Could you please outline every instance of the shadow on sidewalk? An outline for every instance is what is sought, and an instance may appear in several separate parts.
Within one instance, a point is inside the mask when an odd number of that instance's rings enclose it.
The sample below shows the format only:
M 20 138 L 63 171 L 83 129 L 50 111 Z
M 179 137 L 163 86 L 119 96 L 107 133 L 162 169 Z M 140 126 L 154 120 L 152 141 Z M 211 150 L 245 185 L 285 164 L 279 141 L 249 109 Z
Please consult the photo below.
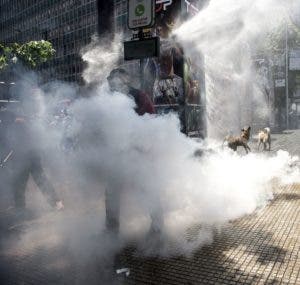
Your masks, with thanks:
M 123 255 L 127 262 L 127 266 L 131 268 L 132 273 L 129 277 L 128 284 L 181 284 L 185 285 L 208 284 L 234 284 L 232 282 L 238 282 L 236 284 L 256 284 L 265 279 L 263 275 L 252 270 L 253 264 L 264 266 L 271 264 L 282 263 L 288 253 L 286 250 L 273 244 L 273 234 L 265 231 L 262 227 L 252 230 L 232 224 L 222 232 L 216 235 L 212 244 L 203 247 L 190 257 L 181 256 L 174 258 L 145 257 L 137 256 L 135 248 L 128 248 L 123 251 Z M 250 259 L 249 266 L 245 271 L 242 266 L 245 259 Z M 273 279 L 271 284 L 276 284 L 277 280 Z
M 274 200 L 280 200 L 291 201 L 295 201 L 300 199 L 300 194 L 290 193 L 278 193 L 280 194 L 275 194 L 274 196 Z

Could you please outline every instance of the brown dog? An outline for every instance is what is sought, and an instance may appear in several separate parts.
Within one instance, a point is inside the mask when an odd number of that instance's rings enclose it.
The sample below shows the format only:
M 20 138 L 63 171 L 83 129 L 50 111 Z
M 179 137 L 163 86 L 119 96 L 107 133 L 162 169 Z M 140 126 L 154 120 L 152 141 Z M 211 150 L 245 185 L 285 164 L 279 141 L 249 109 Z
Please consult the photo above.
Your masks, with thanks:
M 251 150 L 247 143 L 248 143 L 250 136 L 250 132 L 251 128 L 249 125 L 248 127 L 244 127 L 241 131 L 241 135 L 239 136 L 226 136 L 223 143 L 223 146 L 226 141 L 228 146 L 228 147 L 235 151 L 236 151 L 238 146 L 243 146 L 247 154 L 249 149 L 250 152 Z
M 263 150 L 265 151 L 267 148 L 267 143 L 268 145 L 268 151 L 272 150 L 271 149 L 271 135 L 270 128 L 264 128 L 264 129 L 259 131 L 258 135 L 258 139 L 259 143 L 258 146 L 258 150 L 260 149 L 260 145 L 263 144 Z

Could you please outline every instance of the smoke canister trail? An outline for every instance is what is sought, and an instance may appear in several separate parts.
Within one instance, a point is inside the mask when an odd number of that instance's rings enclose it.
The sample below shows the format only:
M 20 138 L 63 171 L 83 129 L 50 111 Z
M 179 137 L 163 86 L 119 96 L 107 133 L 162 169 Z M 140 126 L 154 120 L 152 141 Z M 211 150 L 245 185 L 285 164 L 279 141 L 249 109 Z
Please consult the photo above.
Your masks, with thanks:
M 266 91 L 272 89 L 269 83 L 267 74 L 260 74 L 253 68 L 255 59 L 263 54 L 264 59 L 271 58 L 272 45 L 277 45 L 276 40 L 270 41 L 269 33 L 279 35 L 286 22 L 290 20 L 290 12 L 296 8 L 300 9 L 299 1 L 291 1 L 269 0 L 265 1 L 255 0 L 243 0 L 239 1 L 229 0 L 211 0 L 206 8 L 201 11 L 193 18 L 185 23 L 174 32 L 182 44 L 188 49 L 195 47 L 204 54 L 205 64 L 208 119 L 208 136 L 220 138 L 230 131 L 237 132 L 244 125 L 248 125 L 252 123 L 263 124 L 271 116 Z

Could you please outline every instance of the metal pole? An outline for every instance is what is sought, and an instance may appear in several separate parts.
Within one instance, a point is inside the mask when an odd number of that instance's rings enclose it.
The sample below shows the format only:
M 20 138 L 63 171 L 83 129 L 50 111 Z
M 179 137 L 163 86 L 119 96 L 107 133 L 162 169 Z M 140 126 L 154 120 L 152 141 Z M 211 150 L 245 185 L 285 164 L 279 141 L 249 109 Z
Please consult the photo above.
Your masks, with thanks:
M 286 104 L 286 128 L 289 129 L 289 89 L 288 79 L 289 65 L 288 59 L 289 61 L 288 46 L 288 26 L 286 22 L 285 29 L 285 68 L 285 86 Z
M 143 90 L 144 88 L 144 80 L 145 82 L 144 77 L 144 60 L 142 59 L 140 59 L 140 82 L 141 80 L 140 85 L 140 89 Z
M 140 59 L 140 89 L 143 90 L 144 88 L 144 60 L 142 59 Z M 142 40 L 144 38 L 143 29 L 139 29 L 138 36 L 139 40 Z

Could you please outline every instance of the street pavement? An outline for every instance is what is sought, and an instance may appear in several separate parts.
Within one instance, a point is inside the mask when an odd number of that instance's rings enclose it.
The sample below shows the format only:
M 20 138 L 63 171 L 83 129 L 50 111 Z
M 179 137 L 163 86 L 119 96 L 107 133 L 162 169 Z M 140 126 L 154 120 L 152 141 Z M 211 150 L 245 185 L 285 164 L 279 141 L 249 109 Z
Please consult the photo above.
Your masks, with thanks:
M 60 240 L 54 231 L 49 230 L 53 221 L 51 212 L 42 222 L 37 217 L 32 218 L 30 212 L 26 223 L 21 223 L 17 214 L 12 218 L 10 209 L 1 212 L 0 223 L 1 236 L 0 251 L 0 284 L 6 285 L 49 284 L 105 284 L 161 284 L 172 285 L 221 284 L 263 284 L 267 285 L 288 284 L 300 284 L 300 185 L 294 184 L 285 186 L 274 186 L 274 199 L 265 207 L 251 214 L 230 222 L 220 231 L 216 232 L 212 243 L 199 248 L 195 253 L 189 256 L 179 256 L 167 258 L 157 257 L 146 257 L 140 254 L 133 243 L 118 249 L 108 250 L 109 244 L 98 245 L 99 236 L 90 237 L 83 242 L 79 241 L 72 244 L 72 239 Z M 300 130 L 273 134 L 272 153 L 280 149 L 287 150 L 293 154 L 300 155 Z M 130 269 L 129 277 L 124 274 L 116 275 L 114 268 L 122 266 Z M 97 221 L 95 214 L 90 214 L 89 221 Z M 256 149 L 256 141 L 250 143 L 252 149 Z M 40 229 L 46 225 L 48 230 L 44 232 Z M 84 234 L 74 231 L 75 236 Z M 79 251 L 84 248 L 84 252 Z M 70 225 L 72 220 L 70 216 Z

